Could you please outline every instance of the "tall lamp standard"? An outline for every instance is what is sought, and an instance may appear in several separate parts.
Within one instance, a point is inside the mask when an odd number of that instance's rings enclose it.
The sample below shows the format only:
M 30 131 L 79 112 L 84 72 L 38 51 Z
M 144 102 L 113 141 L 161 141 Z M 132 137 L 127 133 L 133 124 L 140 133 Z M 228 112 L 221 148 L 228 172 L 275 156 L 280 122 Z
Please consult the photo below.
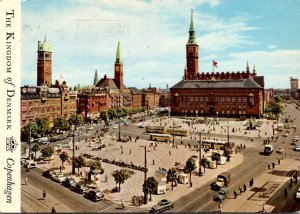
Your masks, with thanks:
M 145 160 L 144 164 L 145 162 L 144 169 L 145 167 L 144 176 L 144 186 L 145 184 L 144 191 L 144 204 L 147 204 L 148 202 L 148 194 L 147 179 L 147 152 L 146 154 L 147 150 L 145 145 L 144 147 L 144 154 Z
M 75 161 L 74 163 L 75 157 L 75 126 L 73 125 L 71 126 L 72 134 L 72 142 L 73 146 L 72 153 L 72 175 L 75 175 Z
M 173 149 L 175 146 L 175 138 L 174 125 L 174 118 L 172 119 L 173 121 Z
M 37 124 L 34 122 L 30 122 L 29 125 L 29 160 L 31 160 L 31 140 L 32 142 L 31 137 L 31 125 L 33 124 Z
M 201 135 L 201 131 L 199 134 L 199 139 L 200 137 L 199 142 L 199 176 L 202 176 L 203 175 L 201 169 L 201 156 L 202 158 L 201 153 L 202 147 L 201 149 L 202 144 Z
M 118 141 L 121 142 L 121 127 L 120 123 L 121 125 L 121 120 L 119 116 L 119 130 L 118 137 L 119 137 Z

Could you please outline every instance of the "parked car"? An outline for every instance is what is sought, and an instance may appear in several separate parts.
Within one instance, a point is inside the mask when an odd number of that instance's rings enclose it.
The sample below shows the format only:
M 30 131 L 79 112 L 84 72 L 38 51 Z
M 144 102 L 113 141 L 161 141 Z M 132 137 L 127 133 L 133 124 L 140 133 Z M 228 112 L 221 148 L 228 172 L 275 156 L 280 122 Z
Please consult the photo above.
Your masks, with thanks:
M 277 153 L 282 154 L 284 151 L 285 150 L 281 147 L 279 147 L 276 152 Z
M 81 184 L 78 183 L 74 184 L 71 188 L 71 190 L 80 194 L 83 194 L 85 193 L 90 189 L 87 187 L 83 185 L 85 184 Z
M 138 128 L 145 128 L 145 125 L 139 125 Z
M 104 197 L 101 191 L 97 189 L 92 189 L 94 190 L 90 190 L 84 194 L 84 198 L 85 197 L 95 202 L 98 201 L 102 200 L 103 196 Z
M 162 212 L 166 210 L 170 210 L 170 209 L 174 208 L 174 204 L 173 202 L 166 199 L 162 199 L 164 200 L 161 200 L 157 203 L 159 204 L 157 204 L 152 207 L 150 211 L 151 213 Z
M 61 174 L 56 174 L 52 179 L 57 182 L 60 183 L 61 183 L 67 179 L 67 177 L 65 175 Z
M 26 162 L 24 166 L 25 166 L 25 168 L 31 169 L 36 167 L 36 163 L 34 162 Z
M 214 201 L 222 202 L 223 201 L 227 198 L 228 188 L 224 187 L 223 188 L 222 187 L 214 197 Z
M 296 193 L 295 196 L 295 198 L 299 200 L 300 198 L 300 188 L 299 188 Z
M 118 129 L 118 127 L 119 126 L 115 125 L 111 128 L 116 129 Z
M 292 149 L 295 151 L 300 151 L 300 146 L 296 146 Z
M 293 136 L 295 137 L 291 140 L 294 142 L 295 142 L 299 141 L 299 137 L 297 136 Z
M 75 183 L 77 182 L 72 178 L 68 178 L 68 176 L 66 179 L 62 181 L 62 185 L 68 188 L 69 188 Z
M 288 133 L 286 132 L 285 132 L 281 135 L 284 137 L 288 137 Z
M 43 171 L 42 175 L 45 177 L 50 178 L 52 177 L 50 176 L 54 174 L 54 171 L 48 170 L 44 171 Z

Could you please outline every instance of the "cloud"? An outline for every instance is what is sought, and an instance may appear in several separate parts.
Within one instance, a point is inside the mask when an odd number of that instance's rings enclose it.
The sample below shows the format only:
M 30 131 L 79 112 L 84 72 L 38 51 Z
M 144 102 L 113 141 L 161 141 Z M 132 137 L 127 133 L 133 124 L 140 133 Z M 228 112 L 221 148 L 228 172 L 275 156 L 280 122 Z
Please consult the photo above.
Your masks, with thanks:
M 277 48 L 277 46 L 273 44 L 272 45 L 268 45 L 267 49 L 268 48 L 269 49 L 273 49 Z

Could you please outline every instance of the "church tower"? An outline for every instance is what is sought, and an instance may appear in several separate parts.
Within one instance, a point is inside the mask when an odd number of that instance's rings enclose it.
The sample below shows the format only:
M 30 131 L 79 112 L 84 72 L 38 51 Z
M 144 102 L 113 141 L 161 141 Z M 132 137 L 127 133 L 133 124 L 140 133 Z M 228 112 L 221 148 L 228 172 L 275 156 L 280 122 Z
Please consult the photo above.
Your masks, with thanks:
M 38 53 L 37 60 L 37 86 L 46 85 L 51 86 L 52 82 L 52 54 L 51 47 L 49 43 L 46 39 L 46 36 L 43 42 L 39 41 L 38 42 L 38 48 L 37 55 Z
M 118 42 L 117 50 L 116 55 L 115 67 L 114 72 L 114 81 L 116 85 L 118 88 L 118 89 L 122 90 L 123 88 L 123 65 L 121 53 L 120 46 L 120 42 Z
M 198 53 L 199 49 L 196 40 L 196 33 L 194 29 L 193 16 L 193 10 L 191 10 L 191 18 L 189 32 L 189 37 L 188 41 L 186 45 L 186 62 L 187 67 L 186 71 L 184 74 L 184 79 L 187 80 L 193 80 L 197 79 L 198 71 Z

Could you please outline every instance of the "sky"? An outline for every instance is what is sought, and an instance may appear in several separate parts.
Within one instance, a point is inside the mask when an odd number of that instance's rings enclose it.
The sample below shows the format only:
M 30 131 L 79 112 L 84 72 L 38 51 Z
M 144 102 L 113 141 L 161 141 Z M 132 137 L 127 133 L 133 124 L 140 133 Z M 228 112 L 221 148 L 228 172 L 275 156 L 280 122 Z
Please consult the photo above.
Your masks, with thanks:
M 251 71 L 255 64 L 257 75 L 265 76 L 265 88 L 290 88 L 289 77 L 300 78 L 300 0 L 172 0 L 64 0 L 22 0 L 22 64 L 21 68 L 22 80 L 21 85 L 36 85 L 37 73 L 37 43 L 45 38 L 50 42 L 52 49 L 52 81 L 63 79 L 72 87 L 79 84 L 84 86 L 93 84 L 96 69 L 100 79 L 106 74 L 109 78 L 113 78 L 117 43 L 120 41 L 124 73 L 124 82 L 127 87 L 145 88 L 149 86 L 161 88 L 171 87 L 182 79 L 184 67 L 186 63 L 185 52 L 192 8 L 194 12 L 194 22 L 199 50 L 199 72 L 212 72 L 212 60 L 218 61 L 218 66 L 214 72 L 230 72 L 245 71 L 248 60 Z

